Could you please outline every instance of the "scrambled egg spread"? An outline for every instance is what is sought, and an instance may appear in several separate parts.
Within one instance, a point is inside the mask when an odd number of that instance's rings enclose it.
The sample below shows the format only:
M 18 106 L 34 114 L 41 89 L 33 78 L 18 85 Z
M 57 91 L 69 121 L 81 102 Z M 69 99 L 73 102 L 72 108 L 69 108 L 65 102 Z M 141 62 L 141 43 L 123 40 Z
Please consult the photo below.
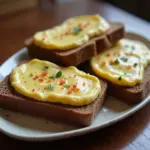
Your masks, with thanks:
M 113 83 L 124 86 L 134 86 L 142 82 L 145 68 L 150 62 L 150 51 L 147 46 L 143 43 L 138 41 L 126 39 L 122 39 L 114 46 L 110 49 L 103 52 L 92 58 L 91 62 L 91 66 L 94 72 L 99 76 L 104 78 Z
M 99 94 L 101 90 L 100 82 L 99 79 L 94 76 L 85 73 L 72 66 L 68 67 L 61 67 L 53 63 L 47 61 L 43 61 L 38 59 L 34 59 L 32 60 L 13 69 L 13 70 L 10 76 L 11 85 L 13 86 L 16 91 L 25 96 L 41 101 L 58 103 L 67 104 L 75 106 L 82 106 L 88 104 L 92 102 L 96 99 Z
M 93 15 L 78 16 L 70 18 L 63 22 L 61 25 L 53 27 L 53 28 L 38 32 L 33 36 L 33 40 L 35 44 L 35 45 L 51 50 L 67 50 L 75 48 L 80 46 L 83 44 L 87 43 L 92 37 L 97 36 L 103 33 L 107 30 L 108 30 L 110 26 L 109 25 L 107 21 L 99 15 L 97 14 Z

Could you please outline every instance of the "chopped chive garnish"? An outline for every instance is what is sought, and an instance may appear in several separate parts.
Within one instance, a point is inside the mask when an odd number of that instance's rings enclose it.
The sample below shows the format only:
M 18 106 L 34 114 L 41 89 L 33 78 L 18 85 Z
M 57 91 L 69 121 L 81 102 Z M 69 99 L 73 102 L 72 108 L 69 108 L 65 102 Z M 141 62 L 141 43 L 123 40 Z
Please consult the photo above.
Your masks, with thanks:
M 48 66 L 44 66 L 43 70 L 47 70 L 49 67 Z
M 118 80 L 122 80 L 122 79 L 121 75 L 119 78 L 118 76 Z
M 121 61 L 127 62 L 128 60 L 128 58 L 123 57 L 119 59 L 123 60 Z
M 62 74 L 61 70 L 60 72 L 59 70 L 56 75 L 56 78 L 59 78 Z
M 137 63 L 134 63 L 134 67 L 138 66 L 137 65 Z
M 62 72 L 60 71 L 59 70 L 56 74 L 56 75 L 49 76 L 50 79 L 58 78 L 62 76 Z
M 64 87 L 64 88 L 68 88 L 69 86 L 65 84 Z
M 81 32 L 80 28 L 76 27 L 74 28 L 73 29 L 74 34 L 79 34 L 80 30 Z
M 48 87 L 52 92 L 54 90 L 54 86 L 51 84 L 49 84 Z
M 128 73 L 124 72 L 124 76 L 125 75 Z
M 55 75 L 53 75 L 48 78 L 53 79 L 55 78 Z
M 30 73 L 30 77 L 34 76 L 32 75 L 34 74 Z
M 115 64 L 119 64 L 119 60 L 117 58 L 114 62 Z

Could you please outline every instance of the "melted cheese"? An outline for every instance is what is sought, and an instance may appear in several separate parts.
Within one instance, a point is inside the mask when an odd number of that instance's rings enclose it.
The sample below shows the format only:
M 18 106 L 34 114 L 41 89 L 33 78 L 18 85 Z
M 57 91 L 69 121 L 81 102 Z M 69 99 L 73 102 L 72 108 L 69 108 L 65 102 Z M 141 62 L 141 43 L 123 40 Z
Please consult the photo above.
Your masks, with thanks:
M 142 82 L 143 78 L 144 72 L 145 67 L 150 63 L 150 52 L 147 46 L 143 43 L 138 41 L 126 39 L 122 39 L 113 47 L 112 48 L 107 50 L 92 58 L 91 62 L 91 66 L 94 72 L 99 76 L 104 78 L 113 83 L 124 86 L 133 86 Z
M 103 33 L 107 30 L 109 29 L 109 25 L 104 18 L 103 18 L 98 15 L 86 15 L 84 16 L 78 16 L 70 18 L 65 21 L 60 25 L 52 28 L 52 29 L 45 30 L 40 32 L 37 32 L 33 37 L 34 43 L 38 46 L 51 50 L 57 49 L 58 50 L 67 50 L 72 49 L 78 47 L 83 44 L 84 44 L 89 41 L 92 37 L 99 35 Z
M 96 98 L 99 94 L 101 90 L 101 88 L 99 80 L 94 76 L 85 73 L 72 66 L 68 67 L 61 67 L 57 65 L 47 61 L 42 61 L 37 59 L 33 59 L 27 63 L 21 65 L 13 69 L 13 70 L 10 77 L 12 87 L 13 86 L 14 87 L 16 91 L 25 96 L 32 98 L 36 100 L 48 102 L 53 102 L 58 103 L 67 104 L 75 106 L 80 106 L 88 104 L 95 100 Z

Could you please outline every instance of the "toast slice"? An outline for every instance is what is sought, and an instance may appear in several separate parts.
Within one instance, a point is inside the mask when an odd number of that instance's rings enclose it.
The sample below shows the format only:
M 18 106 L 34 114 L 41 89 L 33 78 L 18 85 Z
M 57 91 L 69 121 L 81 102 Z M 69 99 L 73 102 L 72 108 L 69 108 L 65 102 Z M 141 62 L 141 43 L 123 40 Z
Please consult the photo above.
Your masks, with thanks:
M 69 50 L 64 51 L 52 50 L 45 49 L 35 45 L 32 38 L 25 40 L 25 44 L 28 50 L 28 54 L 33 58 L 37 58 L 39 59 L 46 60 L 59 64 L 67 66 L 76 66 L 82 63 L 87 60 L 91 59 L 91 58 L 101 51 L 105 50 L 105 49 L 109 48 L 115 43 L 119 40 L 124 37 L 125 33 L 124 29 L 124 25 L 121 23 L 110 23 L 110 29 L 105 33 L 99 36 L 93 38 L 87 43 L 77 48 Z
M 136 104 L 142 101 L 150 92 L 150 64 L 145 70 L 144 75 L 144 79 L 142 83 L 133 87 L 125 87 L 118 85 L 112 83 L 103 79 L 104 82 L 107 82 L 108 86 L 108 90 L 107 95 L 110 95 L 119 99 L 127 103 L 133 105 L 131 104 Z M 93 71 L 91 67 L 90 68 L 90 63 L 91 62 L 87 61 L 84 63 L 79 65 L 78 68 L 82 70 L 87 73 L 89 73 L 98 77 Z
M 120 99 L 125 101 L 126 102 L 130 104 L 135 104 L 140 102 L 149 94 L 150 90 L 150 64 L 146 69 L 144 75 L 144 79 L 142 83 L 133 87 L 124 87 L 114 84 L 108 82 L 108 93 L 113 96 Z
M 65 123 L 71 124 L 79 126 L 86 126 L 90 125 L 93 121 L 96 115 L 100 109 L 102 105 L 106 95 L 107 85 L 107 83 L 101 80 L 100 79 L 101 85 L 101 89 L 102 89 L 99 95 L 95 100 L 95 101 L 88 105 L 80 107 L 74 107 L 67 105 L 50 103 L 44 102 L 40 102 L 27 97 L 23 96 L 15 91 L 11 86 L 10 83 L 9 76 L 7 76 L 0 84 L 0 107 L 6 109 L 8 109 L 19 112 L 34 116 L 41 117 L 54 120 L 61 121 Z

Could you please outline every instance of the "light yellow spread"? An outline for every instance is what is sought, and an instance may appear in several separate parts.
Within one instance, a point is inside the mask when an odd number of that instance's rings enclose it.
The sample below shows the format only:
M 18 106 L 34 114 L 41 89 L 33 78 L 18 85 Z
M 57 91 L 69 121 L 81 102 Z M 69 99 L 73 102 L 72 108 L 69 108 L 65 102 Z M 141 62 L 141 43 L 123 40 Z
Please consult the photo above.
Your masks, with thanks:
M 72 105 L 75 106 L 82 106 L 88 104 L 92 102 L 96 99 L 99 94 L 101 90 L 101 88 L 99 80 L 94 76 L 85 73 L 72 66 L 68 67 L 61 67 L 53 63 L 36 59 L 34 59 L 26 63 L 21 65 L 13 69 L 13 70 L 10 76 L 11 85 L 15 88 L 16 91 L 25 96 L 32 98 L 36 100 L 48 102 L 53 102 Z
M 146 67 L 150 62 L 150 51 L 147 46 L 143 43 L 138 41 L 126 39 L 122 39 L 113 47 L 111 49 L 107 50 L 92 58 L 91 62 L 91 66 L 94 72 L 99 76 L 104 78 L 113 83 L 124 86 L 133 86 L 142 82 L 144 73 L 144 70 Z
M 108 30 L 110 26 L 109 25 L 107 21 L 99 15 L 97 14 L 93 15 L 90 15 L 78 16 L 70 18 L 63 22 L 61 25 L 53 27 L 52 29 L 48 29 L 43 31 L 38 32 L 33 36 L 33 40 L 36 45 L 41 47 L 44 48 L 51 50 L 57 49 L 58 50 L 67 50 L 72 49 L 78 47 L 83 44 L 87 43 L 92 37 L 97 36 L 103 33 L 107 30 Z

